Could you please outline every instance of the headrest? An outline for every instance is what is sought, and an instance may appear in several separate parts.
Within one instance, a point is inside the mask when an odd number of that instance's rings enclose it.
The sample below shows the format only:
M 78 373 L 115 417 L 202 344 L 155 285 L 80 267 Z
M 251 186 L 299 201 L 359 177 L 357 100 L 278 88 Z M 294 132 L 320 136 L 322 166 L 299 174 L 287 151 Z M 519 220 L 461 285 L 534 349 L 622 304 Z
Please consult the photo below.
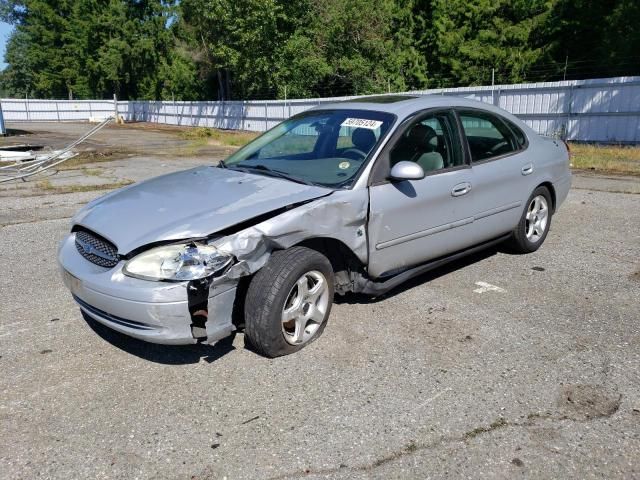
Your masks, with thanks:
M 361 128 L 356 128 L 353 132 L 351 137 L 353 145 L 358 149 L 367 154 L 376 142 L 376 138 L 374 133 L 372 130 Z
M 408 134 L 408 138 L 414 146 L 422 150 L 429 150 L 427 151 L 435 150 L 437 146 L 437 140 L 434 143 L 434 139 L 437 139 L 437 135 L 436 131 L 432 127 L 422 124 L 418 124 L 411 128 Z

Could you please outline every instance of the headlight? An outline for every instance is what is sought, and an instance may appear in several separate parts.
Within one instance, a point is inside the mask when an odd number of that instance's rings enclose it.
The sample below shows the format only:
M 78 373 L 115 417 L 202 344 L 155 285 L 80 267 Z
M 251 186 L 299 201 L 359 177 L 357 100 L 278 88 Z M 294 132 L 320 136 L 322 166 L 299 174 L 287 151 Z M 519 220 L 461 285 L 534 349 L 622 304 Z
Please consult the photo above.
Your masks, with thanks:
M 191 243 L 164 246 L 151 249 L 136 256 L 125 264 L 123 271 L 126 275 L 151 280 L 162 280 L 185 281 L 205 278 L 224 268 L 231 263 L 233 257 L 221 253 L 214 247 L 204 244 Z

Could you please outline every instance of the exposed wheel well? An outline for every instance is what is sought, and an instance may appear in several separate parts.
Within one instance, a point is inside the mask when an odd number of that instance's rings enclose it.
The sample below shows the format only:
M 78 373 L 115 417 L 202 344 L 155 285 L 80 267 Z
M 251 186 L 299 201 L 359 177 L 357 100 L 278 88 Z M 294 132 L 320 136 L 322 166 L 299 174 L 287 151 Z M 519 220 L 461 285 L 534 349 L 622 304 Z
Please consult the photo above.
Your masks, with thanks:
M 363 264 L 348 246 L 339 240 L 327 237 L 323 237 L 305 240 L 297 245 L 313 249 L 324 255 L 329 259 L 335 274 L 335 285 L 336 293 L 342 294 L 351 290 L 353 278 L 352 272 L 363 272 L 365 268 Z

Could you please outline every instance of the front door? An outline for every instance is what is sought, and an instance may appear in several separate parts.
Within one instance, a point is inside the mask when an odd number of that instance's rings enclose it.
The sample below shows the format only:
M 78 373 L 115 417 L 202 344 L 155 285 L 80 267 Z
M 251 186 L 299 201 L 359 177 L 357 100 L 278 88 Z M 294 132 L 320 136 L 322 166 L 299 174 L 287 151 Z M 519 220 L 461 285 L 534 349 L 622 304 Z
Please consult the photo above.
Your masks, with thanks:
M 374 278 L 386 275 L 462 249 L 468 246 L 469 230 L 474 216 L 473 173 L 463 154 L 461 139 L 457 128 L 455 115 L 449 110 L 425 112 L 410 123 L 390 141 L 390 145 L 377 160 L 370 187 L 369 252 L 369 274 Z M 391 181 L 388 177 L 391 167 L 399 161 L 411 161 L 420 164 L 426 173 L 425 178 L 419 180 Z

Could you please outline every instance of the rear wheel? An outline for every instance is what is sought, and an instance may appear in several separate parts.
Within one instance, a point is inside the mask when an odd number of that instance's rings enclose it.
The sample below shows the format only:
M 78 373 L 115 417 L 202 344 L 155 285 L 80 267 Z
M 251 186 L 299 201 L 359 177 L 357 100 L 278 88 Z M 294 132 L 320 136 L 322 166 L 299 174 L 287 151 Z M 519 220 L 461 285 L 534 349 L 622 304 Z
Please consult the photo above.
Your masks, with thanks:
M 553 213 L 552 208 L 551 196 L 547 187 L 537 187 L 528 200 L 527 205 L 509 243 L 510 247 L 517 253 L 530 253 L 535 251 L 541 246 L 545 239 L 549 230 Z
M 319 337 L 324 329 L 331 310 L 334 292 L 333 271 L 329 260 L 317 251 L 304 247 L 294 247 L 287 250 L 275 252 L 267 263 L 251 280 L 245 302 L 245 333 L 250 344 L 260 353 L 270 358 L 296 352 Z

